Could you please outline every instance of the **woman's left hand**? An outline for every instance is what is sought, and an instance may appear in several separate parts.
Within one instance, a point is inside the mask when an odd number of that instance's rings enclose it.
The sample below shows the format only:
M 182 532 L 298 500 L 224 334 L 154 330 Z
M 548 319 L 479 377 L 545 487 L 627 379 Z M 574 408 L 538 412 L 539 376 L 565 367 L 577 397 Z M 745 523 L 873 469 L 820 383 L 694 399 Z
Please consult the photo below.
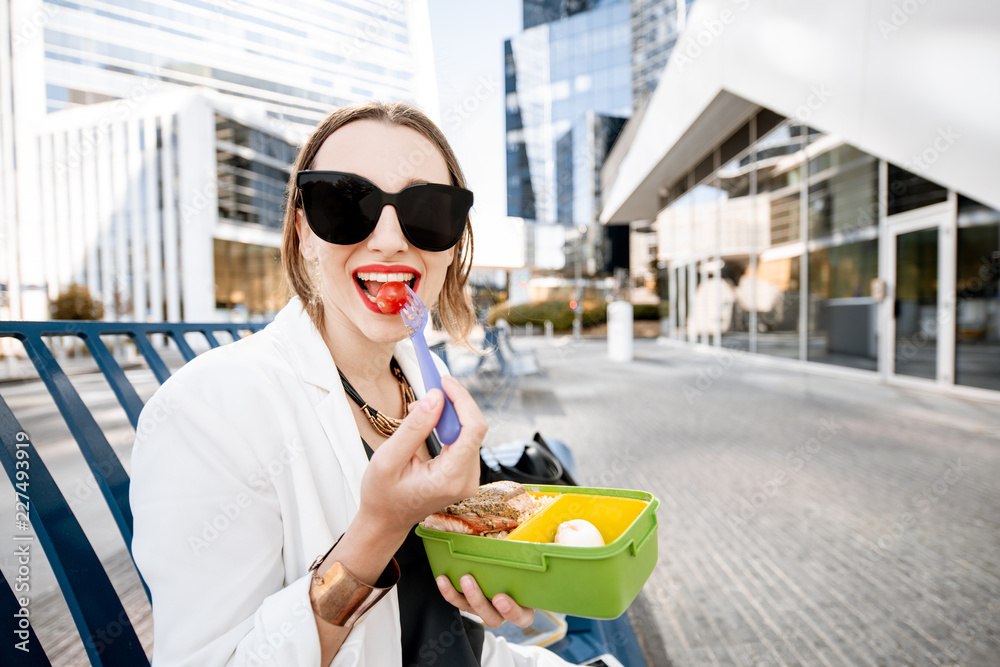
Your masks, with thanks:
M 460 580 L 462 592 L 457 591 L 446 576 L 440 575 L 436 580 L 440 592 L 447 601 L 459 609 L 476 615 L 482 619 L 485 624 L 492 628 L 499 627 L 506 620 L 520 627 L 527 627 L 534 621 L 534 609 L 518 606 L 510 596 L 502 593 L 498 594 L 491 600 L 486 598 L 472 575 L 466 574 Z

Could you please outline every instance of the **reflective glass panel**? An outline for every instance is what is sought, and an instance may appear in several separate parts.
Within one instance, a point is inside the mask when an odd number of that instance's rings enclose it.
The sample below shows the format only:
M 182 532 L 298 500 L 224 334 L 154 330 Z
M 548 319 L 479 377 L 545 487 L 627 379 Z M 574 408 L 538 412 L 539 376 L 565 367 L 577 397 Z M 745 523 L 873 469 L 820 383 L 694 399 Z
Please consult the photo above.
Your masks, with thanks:
M 719 273 L 721 279 L 719 300 L 724 304 L 728 301 L 729 309 L 725 322 L 728 326 L 721 328 L 722 344 L 728 348 L 748 351 L 750 347 L 749 332 L 752 303 L 752 291 L 743 280 L 750 271 L 750 258 L 752 251 L 757 198 L 751 195 L 751 172 L 758 167 L 756 163 L 736 157 L 718 171 L 719 188 L 723 194 L 720 203 L 720 252 L 722 264 Z
M 956 384 L 1000 390 L 1000 212 L 983 207 L 971 207 L 964 211 L 960 205 L 957 241 L 956 296 Z M 974 224 L 991 218 L 993 222 Z
M 895 374 L 905 375 L 932 379 L 936 377 L 938 246 L 938 229 L 934 228 L 897 235 L 896 241 L 896 290 L 894 308 L 896 334 L 895 345 Z
M 808 356 L 809 360 L 872 370 L 877 370 L 877 302 L 871 298 L 871 281 L 878 277 L 878 240 L 872 239 L 866 241 L 816 250 L 809 254 L 809 335 Z
M 284 304 L 286 291 L 280 260 L 279 249 L 215 239 L 214 246 L 215 303 L 223 318 L 228 321 L 232 311 L 246 318 L 271 319 Z
M 758 313 L 757 326 L 757 351 L 760 353 L 790 358 L 799 358 L 799 350 L 800 256 L 796 255 L 792 257 L 759 261 L 753 297 L 756 301 Z
M 947 198 L 947 191 L 944 187 L 901 168 L 889 162 L 888 167 L 887 198 L 887 214 L 891 215 L 938 203 L 944 202 Z
M 791 194 L 772 198 L 770 202 L 770 240 L 772 245 L 778 245 L 795 241 L 801 239 L 800 208 L 800 196 L 797 190 Z
M 809 221 L 810 239 L 838 233 L 849 234 L 877 224 L 877 161 L 849 146 L 843 146 L 826 153 L 828 165 L 823 171 L 828 175 L 809 187 Z M 811 164 L 810 173 L 815 173 Z

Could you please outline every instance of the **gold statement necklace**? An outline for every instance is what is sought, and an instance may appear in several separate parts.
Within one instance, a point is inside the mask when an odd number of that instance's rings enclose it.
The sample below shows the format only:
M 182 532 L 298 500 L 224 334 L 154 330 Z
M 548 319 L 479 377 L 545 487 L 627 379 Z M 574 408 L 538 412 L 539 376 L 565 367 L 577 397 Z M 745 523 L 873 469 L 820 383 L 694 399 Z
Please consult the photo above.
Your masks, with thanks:
M 339 374 L 346 392 L 357 405 L 375 430 L 382 436 L 387 438 L 394 434 L 404 420 L 390 417 L 379 412 L 365 401 L 338 368 Z M 412 388 L 407 381 L 394 357 L 390 364 L 390 368 L 399 385 L 404 408 L 404 416 L 410 403 L 415 402 L 415 396 Z

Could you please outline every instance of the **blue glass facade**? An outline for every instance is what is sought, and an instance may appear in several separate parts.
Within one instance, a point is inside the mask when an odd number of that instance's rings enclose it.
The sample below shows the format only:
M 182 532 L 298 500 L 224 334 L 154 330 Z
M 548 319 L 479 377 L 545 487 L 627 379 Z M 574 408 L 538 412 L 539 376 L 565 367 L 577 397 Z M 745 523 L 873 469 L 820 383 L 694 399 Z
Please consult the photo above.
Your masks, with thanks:
M 574 172 L 581 155 L 593 166 L 594 150 L 586 132 L 570 132 L 588 112 L 621 117 L 630 116 L 632 111 L 632 51 L 630 2 L 621 0 L 574 5 L 572 15 L 564 6 L 558 19 L 530 27 L 506 42 L 507 107 L 508 214 L 548 223 L 591 224 L 596 208 L 582 212 L 573 204 L 572 219 L 567 220 L 577 183 L 566 171 Z M 542 3 L 525 3 L 526 26 L 529 11 L 542 11 L 544 16 L 555 15 L 554 4 L 546 10 Z
M 505 80 L 506 118 L 505 122 L 507 139 L 506 146 L 508 215 L 529 219 L 536 219 L 534 195 L 532 187 L 520 108 L 517 102 L 517 67 L 513 55 L 511 40 L 506 40 L 505 45 Z
M 523 0 L 523 29 L 528 29 L 535 26 L 545 24 L 583 12 L 588 11 L 598 6 L 616 0 Z
M 636 109 L 641 108 L 652 93 L 669 58 L 680 32 L 677 0 L 632 0 L 633 76 L 633 89 L 634 105 Z M 684 5 L 689 11 L 694 2 L 689 0 Z

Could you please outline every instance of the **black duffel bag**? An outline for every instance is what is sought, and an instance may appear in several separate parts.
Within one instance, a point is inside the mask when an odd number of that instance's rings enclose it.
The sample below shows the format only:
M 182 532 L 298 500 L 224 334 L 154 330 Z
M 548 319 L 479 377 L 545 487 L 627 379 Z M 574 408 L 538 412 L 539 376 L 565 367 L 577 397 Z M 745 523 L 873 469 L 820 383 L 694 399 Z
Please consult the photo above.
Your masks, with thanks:
M 498 461 L 492 468 L 481 456 L 481 484 L 504 480 L 516 481 L 523 484 L 564 485 L 577 486 L 576 481 L 540 433 L 536 433 L 532 441 L 525 444 L 524 452 L 514 466 L 508 466 Z

